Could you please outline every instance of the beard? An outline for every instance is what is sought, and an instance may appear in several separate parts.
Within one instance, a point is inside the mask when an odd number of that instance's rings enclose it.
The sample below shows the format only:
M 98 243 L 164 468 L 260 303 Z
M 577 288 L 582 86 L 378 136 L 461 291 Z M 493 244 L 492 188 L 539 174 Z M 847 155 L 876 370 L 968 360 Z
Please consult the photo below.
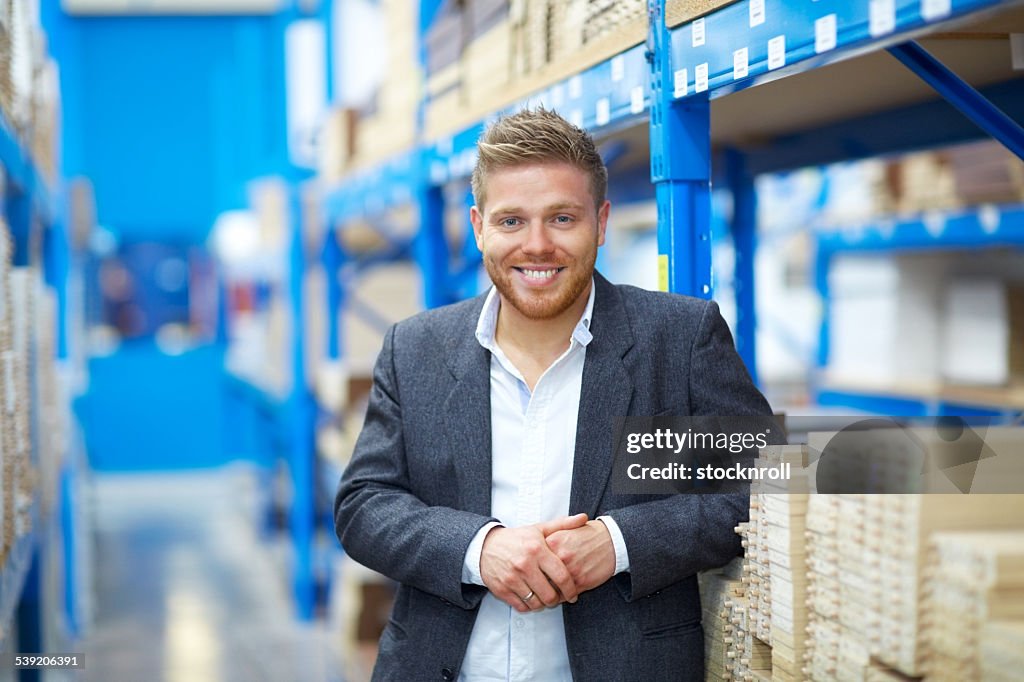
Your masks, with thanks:
M 538 266 L 550 265 L 552 268 L 568 266 L 558 277 L 565 277 L 551 290 L 528 290 L 517 289 L 512 280 L 514 276 L 509 268 L 501 265 L 488 258 L 483 258 L 486 271 L 504 301 L 508 303 L 527 319 L 534 320 L 544 320 L 556 318 L 570 308 L 580 298 L 592 280 L 596 259 L 597 251 L 596 247 L 579 260 L 566 263 L 531 261 L 531 265 Z

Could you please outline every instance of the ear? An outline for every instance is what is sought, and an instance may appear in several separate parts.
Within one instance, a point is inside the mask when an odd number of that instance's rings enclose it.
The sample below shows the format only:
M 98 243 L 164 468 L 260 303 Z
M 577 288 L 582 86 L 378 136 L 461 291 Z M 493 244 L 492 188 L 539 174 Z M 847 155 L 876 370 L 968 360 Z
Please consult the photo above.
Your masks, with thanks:
M 483 253 L 483 218 L 481 210 L 475 205 L 470 208 L 470 218 L 477 247 Z
M 603 246 L 605 242 L 605 236 L 608 218 L 610 211 L 610 201 L 606 199 L 599 209 L 597 214 L 598 226 L 598 246 Z

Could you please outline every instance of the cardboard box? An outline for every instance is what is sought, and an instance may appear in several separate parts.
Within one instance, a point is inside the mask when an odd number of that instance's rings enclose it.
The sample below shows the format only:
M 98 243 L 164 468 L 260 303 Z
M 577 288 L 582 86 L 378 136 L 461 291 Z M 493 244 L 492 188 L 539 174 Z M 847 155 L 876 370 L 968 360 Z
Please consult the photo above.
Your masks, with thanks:
M 1003 386 L 1024 378 L 1024 286 L 1012 285 L 997 279 L 974 278 L 955 280 L 949 283 L 945 291 L 942 358 L 942 376 L 947 382 L 961 384 Z

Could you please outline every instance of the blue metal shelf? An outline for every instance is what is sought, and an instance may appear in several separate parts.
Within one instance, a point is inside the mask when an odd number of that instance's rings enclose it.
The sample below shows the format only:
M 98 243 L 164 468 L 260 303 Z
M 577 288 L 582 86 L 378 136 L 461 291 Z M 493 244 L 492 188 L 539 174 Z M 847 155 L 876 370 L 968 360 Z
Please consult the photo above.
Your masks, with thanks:
M 0 162 L 6 171 L 8 186 L 18 193 L 29 197 L 34 210 L 38 212 L 44 224 L 52 223 L 57 213 L 50 190 L 26 150 L 13 131 L 13 127 L 4 115 L 0 112 Z
M 1004 0 L 948 0 L 944 2 L 923 2 L 919 0 L 876 0 L 872 2 L 847 2 L 843 0 L 818 0 L 812 3 L 777 0 L 741 0 L 706 16 L 671 29 L 672 60 L 677 80 L 676 98 L 686 98 L 706 92 L 716 98 L 776 77 L 788 76 L 869 51 L 873 51 L 912 39 L 921 31 L 988 9 L 1015 4 Z
M 1009 247 L 1024 248 L 1024 205 L 1000 206 L 989 205 L 952 212 L 936 212 L 907 219 L 882 221 L 872 224 L 819 232 L 817 238 L 819 259 L 828 258 L 837 253 L 851 251 L 876 252 Z

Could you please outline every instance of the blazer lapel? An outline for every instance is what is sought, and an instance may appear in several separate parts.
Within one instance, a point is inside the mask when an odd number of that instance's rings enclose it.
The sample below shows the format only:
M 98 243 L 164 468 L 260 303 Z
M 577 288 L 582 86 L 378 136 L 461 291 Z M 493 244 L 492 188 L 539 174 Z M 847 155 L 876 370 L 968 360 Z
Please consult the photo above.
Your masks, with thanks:
M 492 476 L 491 455 L 490 373 L 490 353 L 476 341 L 475 328 L 484 300 L 482 295 L 477 301 L 447 334 L 445 342 L 448 355 L 447 364 L 455 380 L 443 407 L 443 416 L 447 443 L 453 456 L 461 509 L 490 517 Z
M 583 373 L 569 510 L 570 514 L 586 512 L 590 518 L 596 517 L 600 500 L 610 475 L 614 457 L 612 442 L 615 418 L 627 415 L 634 387 L 622 359 L 633 344 L 633 338 L 618 290 L 595 271 L 594 279 L 596 287 L 593 318 L 591 322 L 592 341 L 587 347 Z

